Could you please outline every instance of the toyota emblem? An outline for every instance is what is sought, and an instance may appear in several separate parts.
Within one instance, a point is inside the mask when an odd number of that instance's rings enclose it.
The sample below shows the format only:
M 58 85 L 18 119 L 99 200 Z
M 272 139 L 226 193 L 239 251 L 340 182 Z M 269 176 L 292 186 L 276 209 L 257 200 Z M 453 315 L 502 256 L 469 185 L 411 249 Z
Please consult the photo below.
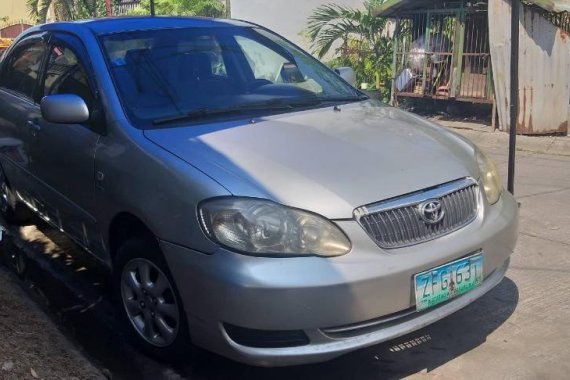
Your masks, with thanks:
M 439 223 L 444 218 L 445 214 L 442 204 L 439 200 L 431 199 L 433 200 L 428 200 L 424 202 L 419 205 L 419 214 L 422 220 L 426 223 L 431 225 Z

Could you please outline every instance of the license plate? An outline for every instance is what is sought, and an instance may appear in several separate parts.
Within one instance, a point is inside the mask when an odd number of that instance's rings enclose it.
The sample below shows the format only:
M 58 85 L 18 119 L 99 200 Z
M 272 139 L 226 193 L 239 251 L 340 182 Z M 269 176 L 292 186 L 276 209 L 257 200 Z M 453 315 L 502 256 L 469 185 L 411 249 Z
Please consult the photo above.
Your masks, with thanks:
M 481 253 L 452 262 L 415 275 L 414 278 L 416 302 L 416 310 L 421 311 L 466 293 L 478 287 L 483 282 L 483 265 L 484 259 L 482 253 Z

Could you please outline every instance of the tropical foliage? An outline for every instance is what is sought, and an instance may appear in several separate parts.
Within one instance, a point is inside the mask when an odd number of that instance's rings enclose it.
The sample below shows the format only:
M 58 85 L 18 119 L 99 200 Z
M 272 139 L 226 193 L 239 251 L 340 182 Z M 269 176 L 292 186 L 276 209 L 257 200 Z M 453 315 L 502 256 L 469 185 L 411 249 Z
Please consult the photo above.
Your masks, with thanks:
M 333 66 L 350 66 L 355 70 L 358 83 L 366 83 L 379 88 L 383 93 L 383 97 L 388 97 L 391 78 L 392 48 L 392 39 L 388 29 L 390 20 L 373 16 L 374 8 L 387 0 L 374 0 L 365 2 L 365 10 L 358 10 L 333 4 L 324 5 L 315 9 L 308 22 L 308 36 L 312 43 L 313 53 L 321 59 L 332 56 L 336 57 L 328 63 Z
M 48 11 L 51 7 L 57 20 L 71 20 L 89 18 L 101 17 L 106 15 L 105 4 L 105 0 L 27 0 L 27 5 L 31 18 L 37 22 L 42 23 L 46 22 Z
M 225 4 L 220 0 L 155 0 L 155 15 L 172 15 L 193 16 L 216 17 L 225 17 Z M 143 0 L 139 6 L 129 14 L 135 15 L 150 14 L 150 0 Z
M 51 7 L 57 20 L 72 20 L 90 18 L 102 17 L 106 15 L 105 0 L 27 0 L 27 3 L 31 18 L 40 23 L 46 22 L 48 11 Z M 155 0 L 155 13 L 158 15 L 190 15 L 210 17 L 223 17 L 225 14 L 225 6 L 223 1 L 219 0 Z M 129 13 L 132 15 L 146 15 L 150 14 L 150 0 L 142 0 L 139 6 Z M 115 4 L 115 0 L 110 1 Z

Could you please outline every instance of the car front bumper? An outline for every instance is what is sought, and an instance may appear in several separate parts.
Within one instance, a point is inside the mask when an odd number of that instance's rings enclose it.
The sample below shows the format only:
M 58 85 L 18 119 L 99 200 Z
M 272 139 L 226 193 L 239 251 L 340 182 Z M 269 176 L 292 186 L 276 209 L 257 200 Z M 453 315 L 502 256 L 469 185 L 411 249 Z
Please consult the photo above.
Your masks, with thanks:
M 506 192 L 496 205 L 483 207 L 475 221 L 462 229 L 429 242 L 410 247 L 385 251 L 378 248 L 355 221 L 337 221 L 338 225 L 345 230 L 353 243 L 353 249 L 349 254 L 334 258 L 305 257 L 301 258 L 265 258 L 245 256 L 221 249 L 213 255 L 206 255 L 163 241 L 161 245 L 183 301 L 193 342 L 199 346 L 238 361 L 261 366 L 282 366 L 324 361 L 354 350 L 390 340 L 426 326 L 468 305 L 500 283 L 506 272 L 511 254 L 515 246 L 518 232 L 518 207 L 512 196 Z M 469 255 L 481 251 L 485 259 L 483 284 L 475 290 L 436 307 L 419 313 L 415 312 L 415 298 L 412 278 L 416 274 Z M 238 343 L 230 337 L 226 328 L 227 324 L 257 331 L 302 331 L 308 338 L 307 344 L 289 347 L 254 347 Z

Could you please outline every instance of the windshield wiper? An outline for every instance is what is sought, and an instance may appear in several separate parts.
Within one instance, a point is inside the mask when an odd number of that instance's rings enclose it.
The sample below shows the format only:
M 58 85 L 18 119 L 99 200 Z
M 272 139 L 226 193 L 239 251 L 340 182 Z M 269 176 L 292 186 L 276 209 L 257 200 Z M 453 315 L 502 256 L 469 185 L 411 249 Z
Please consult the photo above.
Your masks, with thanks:
M 272 99 L 274 100 L 254 103 L 247 103 L 240 105 L 235 105 L 230 107 L 218 108 L 199 108 L 184 114 L 180 114 L 152 120 L 153 125 L 159 125 L 188 120 L 197 120 L 211 117 L 236 114 L 240 115 L 246 112 L 258 111 L 285 110 L 292 110 L 298 104 L 291 104 L 283 99 Z
M 325 97 L 318 99 L 322 102 L 346 102 L 344 101 L 350 102 L 354 102 L 361 101 L 369 99 L 370 98 L 366 95 L 360 95 L 356 96 L 349 96 L 329 97 Z
M 217 109 L 199 108 L 188 113 L 170 116 L 165 117 L 157 119 L 152 121 L 153 125 L 161 125 L 179 121 L 199 119 L 220 115 L 235 113 L 240 113 L 234 109 Z

